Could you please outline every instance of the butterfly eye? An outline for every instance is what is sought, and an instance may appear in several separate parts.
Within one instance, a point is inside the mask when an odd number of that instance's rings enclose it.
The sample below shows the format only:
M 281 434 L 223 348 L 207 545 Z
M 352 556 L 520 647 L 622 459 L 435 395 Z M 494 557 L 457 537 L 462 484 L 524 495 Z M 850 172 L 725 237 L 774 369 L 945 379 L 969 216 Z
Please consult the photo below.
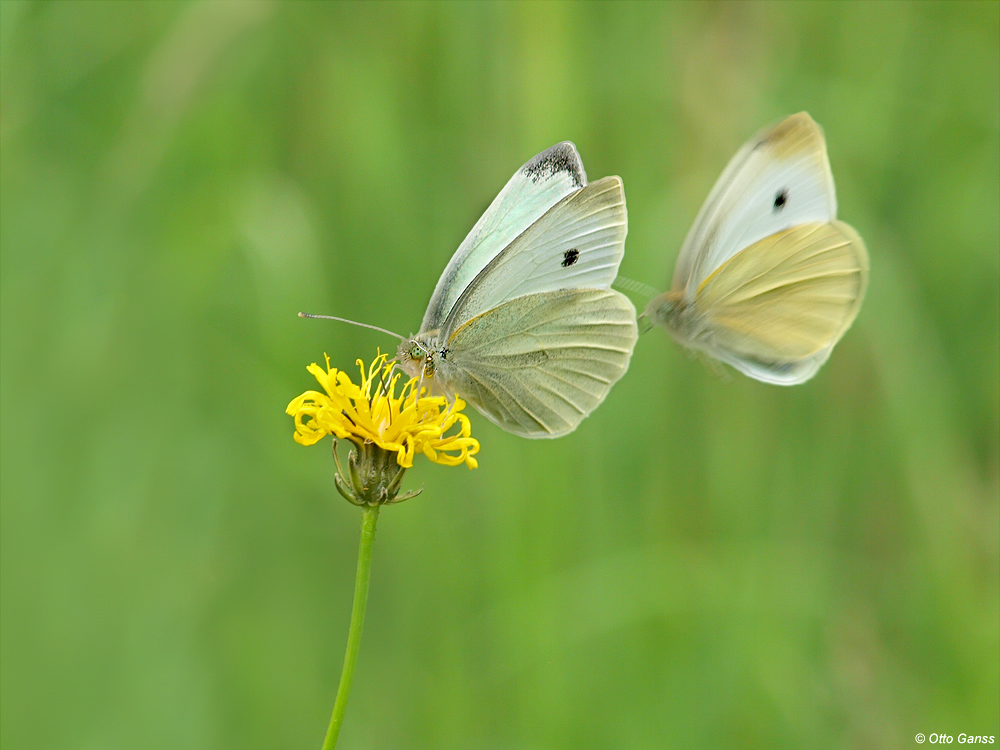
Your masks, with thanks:
M 573 265 L 577 262 L 579 255 L 579 249 L 574 248 L 564 252 L 564 257 L 561 263 L 562 267 L 569 267 Z
M 788 199 L 788 194 L 787 189 L 782 188 L 775 196 L 773 204 L 773 212 L 776 213 L 780 211 L 786 204 Z
M 424 355 L 424 351 L 419 345 L 415 344 L 410 347 L 410 348 L 408 353 L 411 359 L 421 359 Z

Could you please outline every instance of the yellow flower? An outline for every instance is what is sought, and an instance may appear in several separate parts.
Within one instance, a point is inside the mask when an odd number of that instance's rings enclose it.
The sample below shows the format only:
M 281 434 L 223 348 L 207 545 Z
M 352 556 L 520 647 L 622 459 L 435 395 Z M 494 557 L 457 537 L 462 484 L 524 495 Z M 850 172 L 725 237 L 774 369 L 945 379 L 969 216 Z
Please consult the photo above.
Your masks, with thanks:
M 450 408 L 445 397 L 431 397 L 417 394 L 417 378 L 409 379 L 402 387 L 398 397 L 395 392 L 402 373 L 391 374 L 392 366 L 386 355 L 379 353 L 366 371 L 362 359 L 355 362 L 360 367 L 361 385 L 355 385 L 346 372 L 331 367 L 327 356 L 325 370 L 314 362 L 306 369 L 318 379 L 325 392 L 307 391 L 290 402 L 285 411 L 295 419 L 294 440 L 303 445 L 312 445 L 330 433 L 340 439 L 349 439 L 360 448 L 373 444 L 396 455 L 396 462 L 403 468 L 411 468 L 415 454 L 422 453 L 434 462 L 450 466 L 465 463 L 470 469 L 478 466 L 474 456 L 479 450 L 479 442 L 471 436 L 471 425 L 467 416 L 461 413 L 466 403 L 457 396 Z M 457 433 L 445 434 L 457 426 Z

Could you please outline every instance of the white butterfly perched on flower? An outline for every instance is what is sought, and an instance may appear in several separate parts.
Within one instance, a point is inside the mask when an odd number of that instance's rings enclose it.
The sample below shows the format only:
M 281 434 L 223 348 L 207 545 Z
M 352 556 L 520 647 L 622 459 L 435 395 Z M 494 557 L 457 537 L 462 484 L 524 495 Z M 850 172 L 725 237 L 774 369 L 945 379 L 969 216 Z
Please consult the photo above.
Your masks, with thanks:
M 418 334 L 401 342 L 395 359 L 401 369 L 450 397 L 458 394 L 503 429 L 529 438 L 551 438 L 568 434 L 603 401 L 614 383 L 626 372 L 638 334 L 635 308 L 627 297 L 610 288 L 623 256 L 627 219 L 622 181 L 614 176 L 589 183 L 574 144 L 564 141 L 535 156 L 516 172 L 455 252 L 436 285 Z
M 855 319 L 866 290 L 869 266 L 865 244 L 851 226 L 836 220 L 837 209 L 834 185 L 822 131 L 807 113 L 801 112 L 755 135 L 734 156 L 711 191 L 684 242 L 677 261 L 671 290 L 652 299 L 642 316 L 666 327 L 681 344 L 700 350 L 761 381 L 783 385 L 799 384 L 812 378 Z

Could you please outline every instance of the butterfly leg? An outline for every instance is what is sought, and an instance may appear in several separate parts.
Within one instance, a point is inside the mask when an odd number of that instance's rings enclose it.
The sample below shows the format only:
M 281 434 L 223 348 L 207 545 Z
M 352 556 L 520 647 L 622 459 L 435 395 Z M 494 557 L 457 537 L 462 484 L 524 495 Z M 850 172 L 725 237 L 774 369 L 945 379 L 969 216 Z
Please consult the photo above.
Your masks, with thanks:
M 388 371 L 382 373 L 379 389 L 382 397 L 388 396 L 389 388 L 392 381 L 393 374 L 399 365 L 395 360 L 392 360 Z

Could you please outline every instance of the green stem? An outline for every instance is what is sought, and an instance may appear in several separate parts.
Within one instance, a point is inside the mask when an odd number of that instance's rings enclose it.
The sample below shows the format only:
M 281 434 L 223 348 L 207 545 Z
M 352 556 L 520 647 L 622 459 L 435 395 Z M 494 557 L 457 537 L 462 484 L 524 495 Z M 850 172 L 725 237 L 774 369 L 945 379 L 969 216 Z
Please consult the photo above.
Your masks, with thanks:
M 336 744 L 352 684 L 354 671 L 359 649 L 364 621 L 369 585 L 372 548 L 380 505 L 364 506 L 362 522 L 353 606 L 347 646 L 340 683 L 333 712 L 322 750 L 333 750 Z

